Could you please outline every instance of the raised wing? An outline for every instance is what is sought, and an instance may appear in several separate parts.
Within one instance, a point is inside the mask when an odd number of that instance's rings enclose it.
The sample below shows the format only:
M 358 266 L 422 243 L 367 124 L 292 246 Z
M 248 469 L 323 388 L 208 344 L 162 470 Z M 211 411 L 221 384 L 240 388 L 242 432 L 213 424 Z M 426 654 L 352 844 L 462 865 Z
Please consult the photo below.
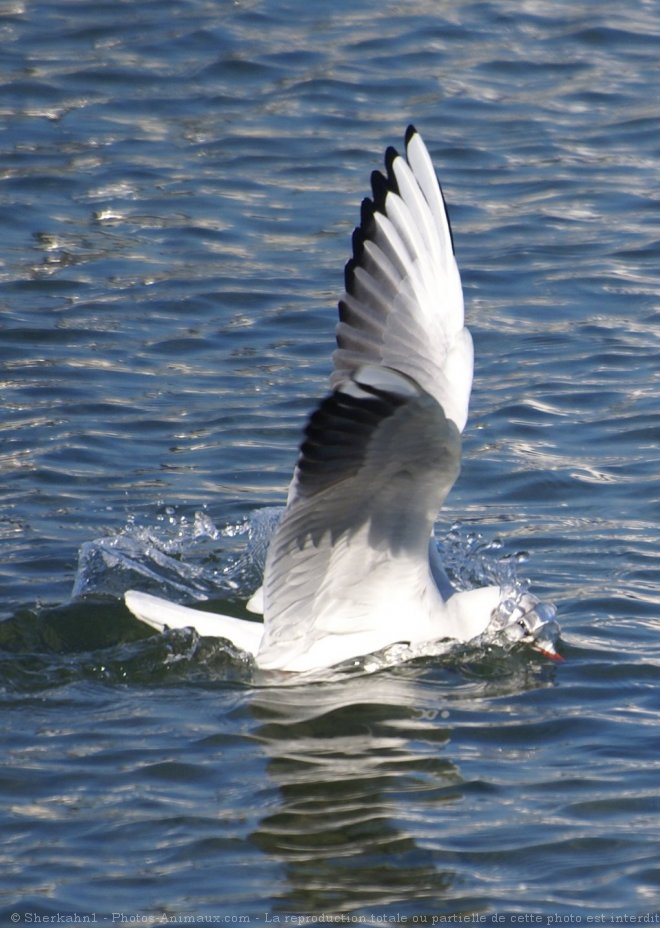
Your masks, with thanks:
M 406 158 L 390 147 L 385 155 L 386 174 L 372 173 L 372 199 L 363 200 L 360 225 L 353 233 L 353 256 L 345 268 L 345 292 L 339 304 L 338 347 L 333 357 L 335 370 L 330 381 L 334 387 L 364 364 L 381 364 L 406 374 L 439 402 L 448 418 L 462 431 L 466 422 L 472 378 L 473 356 L 471 336 L 464 326 L 462 290 L 447 211 L 428 151 L 412 125 L 406 131 Z
M 356 655 L 369 653 L 399 640 L 432 638 L 437 635 L 430 617 L 443 603 L 431 580 L 426 548 L 434 519 L 459 470 L 461 435 L 437 402 L 408 376 L 385 367 L 366 366 L 357 371 L 320 404 L 308 423 L 297 467 L 296 490 L 270 543 L 264 579 L 265 634 L 257 658 L 260 667 L 300 670 L 329 666 Z

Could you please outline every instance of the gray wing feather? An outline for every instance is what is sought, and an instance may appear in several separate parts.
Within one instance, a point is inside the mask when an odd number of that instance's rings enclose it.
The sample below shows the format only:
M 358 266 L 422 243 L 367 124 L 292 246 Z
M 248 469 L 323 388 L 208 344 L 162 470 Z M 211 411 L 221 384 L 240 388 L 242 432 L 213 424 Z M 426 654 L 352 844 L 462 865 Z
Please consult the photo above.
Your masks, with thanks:
M 375 563 L 388 563 L 388 584 L 397 585 L 399 564 L 408 582 L 411 570 L 425 576 L 428 571 L 427 545 L 436 514 L 458 474 L 460 458 L 460 434 L 454 423 L 448 420 L 439 404 L 408 377 L 383 367 L 363 367 L 322 402 L 309 420 L 296 469 L 296 495 L 288 506 L 270 544 L 264 580 L 265 632 L 258 662 L 265 665 L 281 652 L 289 654 L 326 634 L 369 632 L 378 622 L 378 597 L 369 592 Z M 334 596 L 341 608 L 327 609 Z M 374 610 L 364 607 L 373 599 Z

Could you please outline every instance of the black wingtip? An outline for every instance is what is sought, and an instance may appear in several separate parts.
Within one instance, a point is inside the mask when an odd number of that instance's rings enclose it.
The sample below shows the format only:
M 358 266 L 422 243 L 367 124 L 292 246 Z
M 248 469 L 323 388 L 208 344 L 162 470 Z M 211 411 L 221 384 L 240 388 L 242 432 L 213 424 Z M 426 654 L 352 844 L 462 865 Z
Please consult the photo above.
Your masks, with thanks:
M 353 293 L 353 281 L 355 268 L 360 266 L 363 257 L 365 238 L 365 233 L 361 227 L 356 227 L 353 232 L 352 237 L 352 245 L 353 255 L 346 263 L 344 269 L 344 282 L 346 293 Z
M 361 227 L 356 227 L 353 232 L 352 237 L 353 258 L 354 258 L 356 262 L 360 262 L 363 256 L 365 239 L 365 233 Z
M 387 174 L 387 181 L 389 190 L 398 193 L 399 191 L 398 186 L 393 168 L 394 161 L 399 157 L 399 153 L 393 146 L 389 146 L 386 150 L 385 155 L 385 163 Z
M 347 293 L 352 293 L 354 271 L 357 263 L 352 256 L 346 263 L 344 269 L 344 288 Z
M 452 249 L 452 253 L 456 255 L 453 231 L 451 221 L 449 210 L 442 186 L 438 179 L 438 185 L 444 209 Z
M 374 170 L 371 175 L 371 183 L 374 207 L 378 212 L 384 212 L 384 206 L 386 197 L 389 191 L 388 181 L 380 171 Z
M 399 155 L 397 149 L 392 146 L 388 146 L 385 152 L 384 159 L 385 165 L 389 175 L 393 162 Z
M 412 123 L 408 125 L 405 134 L 405 143 L 407 147 L 414 135 L 418 134 L 415 127 Z
M 375 208 L 373 201 L 369 198 L 364 198 L 361 204 L 360 217 L 360 227 L 367 235 L 373 221 Z

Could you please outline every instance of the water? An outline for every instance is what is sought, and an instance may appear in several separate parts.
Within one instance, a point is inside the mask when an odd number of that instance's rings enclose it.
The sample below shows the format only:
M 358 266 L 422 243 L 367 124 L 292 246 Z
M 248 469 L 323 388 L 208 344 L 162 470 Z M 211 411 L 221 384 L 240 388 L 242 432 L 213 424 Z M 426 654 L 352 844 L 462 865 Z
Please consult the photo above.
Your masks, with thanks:
M 308 4 L 295 0 L 82 3 L 71 0 L 9 1 L 1 5 L 0 267 L 1 463 L 0 653 L 4 728 L 0 886 L 3 925 L 76 915 L 108 924 L 276 923 L 288 914 L 326 923 L 455 920 L 512 925 L 516 917 L 608 925 L 633 916 L 651 922 L 660 907 L 658 455 L 658 168 L 658 7 L 654 2 L 441 2 Z M 255 509 L 281 505 L 305 416 L 326 387 L 342 268 L 369 173 L 411 120 L 424 132 L 448 197 L 478 360 L 463 471 L 438 528 L 441 538 L 460 519 L 452 556 L 496 572 L 509 560 L 537 594 L 558 604 L 565 662 L 559 666 L 517 649 L 460 652 L 312 685 L 261 687 L 237 653 L 187 632 L 153 637 L 122 608 L 120 592 L 136 575 L 167 592 L 231 609 L 256 576 L 240 529 Z

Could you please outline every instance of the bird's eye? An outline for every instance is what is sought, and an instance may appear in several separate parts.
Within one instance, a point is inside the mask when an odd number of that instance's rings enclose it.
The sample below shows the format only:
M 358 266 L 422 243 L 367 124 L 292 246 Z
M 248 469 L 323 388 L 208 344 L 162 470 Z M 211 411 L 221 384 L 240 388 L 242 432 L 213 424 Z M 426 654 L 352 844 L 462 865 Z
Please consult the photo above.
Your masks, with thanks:
M 521 628 L 524 634 L 528 634 L 530 632 L 530 628 L 525 620 L 521 618 L 517 621 L 517 625 Z

